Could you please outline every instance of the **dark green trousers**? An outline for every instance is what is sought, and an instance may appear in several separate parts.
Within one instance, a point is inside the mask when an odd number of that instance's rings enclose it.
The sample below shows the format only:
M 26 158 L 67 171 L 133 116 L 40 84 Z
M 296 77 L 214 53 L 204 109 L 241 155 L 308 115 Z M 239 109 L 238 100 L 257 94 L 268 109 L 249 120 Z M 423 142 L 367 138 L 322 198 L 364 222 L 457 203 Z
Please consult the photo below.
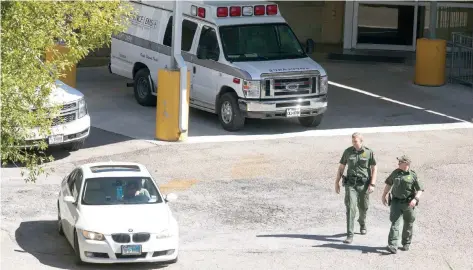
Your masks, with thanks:
M 399 238 L 399 227 L 401 219 L 401 215 L 403 218 L 403 225 L 402 238 L 401 245 L 411 244 L 412 237 L 413 233 L 413 224 L 415 220 L 415 208 L 409 207 L 409 202 L 403 202 L 393 199 L 390 208 L 390 216 L 391 226 L 388 238 L 388 244 L 391 246 L 397 247 Z
M 357 211 L 358 208 L 359 212 L 359 216 L 358 221 L 361 226 L 365 225 L 366 218 L 367 212 L 369 205 L 369 194 L 367 191 L 369 185 L 358 185 L 354 186 L 350 185 L 345 185 L 345 203 L 346 209 L 347 231 L 347 236 L 354 236 L 354 222 Z

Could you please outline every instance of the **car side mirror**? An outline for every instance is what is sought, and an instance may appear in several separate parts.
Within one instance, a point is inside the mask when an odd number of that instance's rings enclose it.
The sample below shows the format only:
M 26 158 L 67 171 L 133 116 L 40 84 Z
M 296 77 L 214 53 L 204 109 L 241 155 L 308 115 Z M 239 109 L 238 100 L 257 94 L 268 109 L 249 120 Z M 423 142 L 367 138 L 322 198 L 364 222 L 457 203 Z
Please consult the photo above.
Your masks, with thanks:
M 63 199 L 64 202 L 69 203 L 75 203 L 75 200 L 73 196 L 65 196 Z
M 314 52 L 315 48 L 315 44 L 314 40 L 309 38 L 306 42 L 306 53 L 308 54 L 312 54 Z
M 177 195 L 173 193 L 170 193 L 165 196 L 165 201 L 168 202 L 172 202 L 176 200 L 177 200 Z

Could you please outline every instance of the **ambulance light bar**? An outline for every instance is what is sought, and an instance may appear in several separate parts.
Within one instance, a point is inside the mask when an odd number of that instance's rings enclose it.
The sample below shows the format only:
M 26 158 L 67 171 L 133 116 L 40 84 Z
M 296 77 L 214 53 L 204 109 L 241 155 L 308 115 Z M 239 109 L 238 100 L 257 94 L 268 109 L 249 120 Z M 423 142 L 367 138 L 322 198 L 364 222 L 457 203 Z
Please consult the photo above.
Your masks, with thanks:
M 257 5 L 253 7 L 251 6 L 242 6 L 244 7 L 236 6 L 231 6 L 230 8 L 226 7 L 218 7 L 217 10 L 217 17 L 228 17 L 253 16 L 272 15 L 277 15 L 278 13 L 278 6 L 273 4 L 271 5 Z

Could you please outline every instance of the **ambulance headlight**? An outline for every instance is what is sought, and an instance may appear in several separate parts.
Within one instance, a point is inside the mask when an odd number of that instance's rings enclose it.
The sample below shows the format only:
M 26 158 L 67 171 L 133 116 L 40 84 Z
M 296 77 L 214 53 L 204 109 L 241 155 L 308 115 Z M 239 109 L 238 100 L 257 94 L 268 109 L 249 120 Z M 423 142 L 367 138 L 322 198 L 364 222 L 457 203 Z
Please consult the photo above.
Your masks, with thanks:
M 246 98 L 260 98 L 261 96 L 261 81 L 248 81 L 244 80 L 243 83 L 243 92 Z
M 327 94 L 328 90 L 328 77 L 326 76 L 321 76 L 320 79 L 320 94 Z

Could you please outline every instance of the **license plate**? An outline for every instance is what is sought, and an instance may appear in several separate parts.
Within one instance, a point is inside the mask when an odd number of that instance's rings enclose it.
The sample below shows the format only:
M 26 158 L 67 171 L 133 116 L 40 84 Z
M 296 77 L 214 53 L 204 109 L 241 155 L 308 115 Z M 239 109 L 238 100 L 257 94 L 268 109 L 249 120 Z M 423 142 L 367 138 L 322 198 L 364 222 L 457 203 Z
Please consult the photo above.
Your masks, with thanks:
M 53 135 L 48 138 L 49 144 L 55 144 L 62 143 L 64 140 L 63 135 Z
M 141 255 L 141 245 L 123 245 L 122 248 L 122 255 Z
M 286 110 L 286 117 L 299 117 L 301 115 L 301 111 L 300 108 L 291 108 Z

